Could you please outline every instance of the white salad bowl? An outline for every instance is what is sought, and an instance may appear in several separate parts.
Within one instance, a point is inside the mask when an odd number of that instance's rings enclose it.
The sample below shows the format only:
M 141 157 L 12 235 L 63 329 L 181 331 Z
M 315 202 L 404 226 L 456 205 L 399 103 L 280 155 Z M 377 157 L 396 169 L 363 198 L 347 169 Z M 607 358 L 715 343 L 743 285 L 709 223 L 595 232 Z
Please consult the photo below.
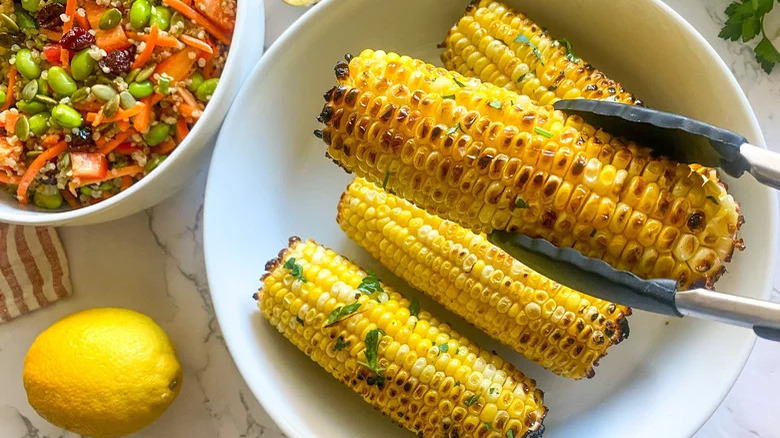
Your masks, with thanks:
M 126 190 L 108 199 L 87 207 L 58 211 L 44 210 L 31 205 L 21 206 L 14 197 L 6 193 L 0 196 L 0 222 L 28 225 L 87 225 L 118 219 L 150 207 L 173 195 L 191 181 L 206 159 L 226 113 L 247 76 L 262 54 L 264 38 L 264 15 L 263 0 L 238 0 L 236 25 L 226 65 L 215 93 L 206 107 L 205 111 L 186 138 L 156 169 Z
M 591 380 L 573 381 L 552 374 L 485 336 L 453 314 L 406 286 L 345 236 L 335 222 L 338 198 L 351 178 L 325 157 L 326 146 L 312 135 L 323 103 L 322 94 L 336 83 L 332 67 L 348 52 L 356 54 L 365 48 L 390 50 L 439 64 L 437 45 L 461 15 L 468 0 L 328 0 L 313 8 L 284 33 L 255 68 L 226 119 L 212 162 L 205 203 L 205 247 L 210 289 L 221 328 L 232 355 L 252 391 L 288 437 L 413 437 L 377 412 L 292 345 L 263 319 L 251 295 L 259 288 L 264 263 L 276 255 L 291 235 L 314 239 L 343 254 L 408 295 L 417 296 L 423 307 L 487 349 L 494 349 L 539 383 L 550 411 L 545 421 L 547 438 L 582 437 L 682 438 L 692 436 L 722 401 L 742 369 L 756 338 L 750 330 L 697 320 L 663 317 L 636 310 L 630 318 L 631 338 L 609 350 Z M 577 54 L 600 68 L 653 107 L 674 111 L 740 132 L 755 144 L 764 144 L 757 122 L 729 69 L 700 35 L 669 7 L 655 0 L 509 0 L 510 4 L 548 28 L 553 36 L 570 40 Z M 716 284 L 720 290 L 757 298 L 768 298 L 776 253 L 778 215 L 773 193 L 747 176 L 737 180 L 724 176 L 747 221 L 741 232 L 748 249 L 735 255 L 726 275 Z

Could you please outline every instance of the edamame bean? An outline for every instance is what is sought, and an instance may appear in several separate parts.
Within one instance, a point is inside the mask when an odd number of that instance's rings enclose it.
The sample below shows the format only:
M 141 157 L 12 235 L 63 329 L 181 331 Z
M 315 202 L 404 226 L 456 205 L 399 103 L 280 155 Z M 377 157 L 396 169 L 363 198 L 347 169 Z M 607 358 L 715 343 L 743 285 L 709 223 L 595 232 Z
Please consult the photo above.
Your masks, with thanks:
M 115 27 L 121 22 L 122 16 L 121 12 L 115 8 L 111 8 L 102 14 L 100 19 L 99 24 L 100 29 L 105 30 L 109 30 Z
M 171 130 L 171 125 L 163 123 L 158 123 L 151 128 L 143 137 L 146 142 L 149 146 L 155 146 L 163 142 L 168 136 Z
M 18 109 L 26 114 L 32 115 L 37 114 L 46 110 L 46 106 L 44 103 L 36 101 L 19 101 L 16 105 Z
M 60 126 L 67 128 L 76 128 L 80 127 L 83 121 L 81 114 L 73 108 L 65 104 L 57 104 L 52 110 L 52 119 L 56 121 Z
M 167 31 L 170 27 L 170 22 L 172 14 L 170 9 L 164 6 L 151 6 L 151 14 L 150 25 L 157 24 L 160 30 Z
M 197 92 L 198 87 L 202 84 L 205 80 L 202 74 L 198 69 L 190 76 L 187 88 L 193 93 Z
M 36 190 L 33 196 L 33 201 L 36 206 L 46 209 L 56 209 L 60 208 L 63 202 L 63 198 L 56 186 L 46 186 L 40 190 Z M 49 187 L 53 187 L 53 190 L 47 188 Z
M 36 79 L 41 75 L 41 70 L 36 59 L 34 58 L 31 50 L 24 48 L 16 52 L 15 61 L 15 66 L 21 75 L 28 80 Z
M 37 12 L 39 9 L 40 4 L 40 0 L 21 0 L 21 5 L 26 11 L 33 12 Z
M 73 77 L 76 80 L 83 80 L 89 77 L 93 72 L 96 66 L 96 62 L 88 52 L 89 49 L 83 49 L 75 54 L 71 60 L 70 66 Z
M 117 95 L 117 93 L 113 87 L 103 84 L 96 84 L 91 87 L 91 91 L 100 101 L 107 102 Z
M 21 30 L 34 29 L 38 29 L 37 23 L 33 17 L 28 13 L 24 10 L 18 7 L 15 12 L 17 24 Z
M 132 94 L 131 95 L 137 99 L 141 99 L 150 96 L 154 91 L 154 87 L 153 83 L 149 80 L 143 80 L 145 81 L 131 83 L 128 87 L 128 91 Z
M 122 91 L 119 96 L 120 98 L 120 104 L 123 109 L 129 109 L 135 106 L 137 102 L 135 98 L 127 91 Z
M 148 0 L 135 0 L 132 4 L 129 15 L 131 26 L 137 30 L 141 30 L 147 26 L 151 17 L 151 6 Z
M 49 128 L 48 124 L 49 118 L 48 114 L 43 112 L 34 115 L 29 118 L 29 126 L 30 130 L 36 137 L 40 137 L 47 132 Z
M 0 90 L 0 103 L 5 103 L 5 102 L 7 99 L 7 95 L 5 91 Z
M 144 166 L 144 170 L 147 174 L 153 170 L 157 167 L 165 160 L 166 156 L 156 156 L 147 161 L 146 165 Z
M 210 100 L 214 93 L 218 84 L 219 80 L 218 78 L 213 78 L 204 81 L 197 89 L 196 94 L 197 98 L 202 101 L 206 101 Z
M 71 96 L 78 88 L 76 83 L 64 69 L 58 66 L 51 66 L 48 71 L 47 81 L 55 93 L 64 96 Z
M 29 137 L 30 131 L 30 127 L 29 120 L 26 116 L 22 115 L 17 120 L 15 124 L 14 132 L 18 139 L 22 141 L 26 141 Z

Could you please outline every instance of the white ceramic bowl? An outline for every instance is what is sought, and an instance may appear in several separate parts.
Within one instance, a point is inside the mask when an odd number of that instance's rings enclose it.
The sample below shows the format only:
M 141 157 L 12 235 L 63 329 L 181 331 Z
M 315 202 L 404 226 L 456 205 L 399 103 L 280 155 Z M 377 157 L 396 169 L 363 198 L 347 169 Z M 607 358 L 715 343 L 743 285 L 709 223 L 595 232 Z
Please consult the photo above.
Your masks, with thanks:
M 54 212 L 38 208 L 32 205 L 22 206 L 10 195 L 4 192 L 0 198 L 0 222 L 34 225 L 85 225 L 99 223 L 121 218 L 150 207 L 173 195 L 191 181 L 210 151 L 210 147 L 233 100 L 245 79 L 262 54 L 264 38 L 264 15 L 263 0 L 238 0 L 237 22 L 226 65 L 215 93 L 199 121 L 194 126 L 189 135 L 157 169 L 126 190 L 106 200 L 84 208 Z
M 337 200 L 351 177 L 324 157 L 326 146 L 311 134 L 319 126 L 315 119 L 323 104 L 322 94 L 334 84 L 333 66 L 347 52 L 358 53 L 366 47 L 400 52 L 438 63 L 437 45 L 462 13 L 467 0 L 330 0 L 313 8 L 275 43 L 251 75 L 226 120 L 212 162 L 207 189 L 205 215 L 206 260 L 212 296 L 221 328 L 235 361 L 251 389 L 286 434 L 292 437 L 412 437 L 373 409 L 289 343 L 263 319 L 250 295 L 257 290 L 264 263 L 285 246 L 289 235 L 310 237 L 344 254 L 409 295 L 419 296 L 344 236 L 335 222 Z M 428 299 L 420 297 L 422 305 L 488 349 L 496 350 L 538 381 L 550 409 L 545 437 L 690 437 L 720 404 L 744 365 L 755 339 L 750 330 L 691 319 L 671 319 L 638 311 L 630 318 L 631 338 L 610 350 L 591 380 L 571 381 L 551 374 L 491 340 Z M 654 107 L 680 112 L 735 130 L 762 145 L 759 127 L 742 92 L 721 59 L 695 30 L 662 2 L 650 0 L 619 1 L 589 0 L 510 0 L 558 37 L 567 36 L 578 54 L 601 68 Z M 726 179 L 735 197 L 741 201 L 747 222 L 742 231 L 748 250 L 737 254 L 718 288 L 764 299 L 769 295 L 776 248 L 778 215 L 772 192 L 747 176 L 739 180 Z

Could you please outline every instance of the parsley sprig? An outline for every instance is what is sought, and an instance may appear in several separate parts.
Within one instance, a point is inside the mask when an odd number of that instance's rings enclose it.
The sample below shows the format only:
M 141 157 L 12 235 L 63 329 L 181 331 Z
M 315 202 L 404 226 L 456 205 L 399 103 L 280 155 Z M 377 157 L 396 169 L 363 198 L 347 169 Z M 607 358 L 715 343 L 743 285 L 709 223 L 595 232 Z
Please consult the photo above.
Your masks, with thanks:
M 775 64 L 780 63 L 780 53 L 769 38 L 764 27 L 764 18 L 774 7 L 775 2 L 780 3 L 780 0 L 736 0 L 728 6 L 725 11 L 727 19 L 718 36 L 724 39 L 734 41 L 741 39 L 745 43 L 759 36 L 761 37 L 758 43 L 753 49 L 757 60 L 766 73 L 771 73 Z
M 539 61 L 541 65 L 544 65 L 543 57 L 541 52 L 537 46 L 531 42 L 529 38 L 523 34 L 518 34 L 514 41 L 516 43 L 525 44 L 531 47 L 534 55 L 536 56 Z
M 354 314 L 361 305 L 358 301 L 353 303 L 345 306 L 340 306 L 336 308 L 330 313 L 327 321 L 324 327 L 329 327 L 344 319 L 350 315 Z
M 357 288 L 357 290 L 370 297 L 380 303 L 384 302 L 387 294 L 384 291 L 379 280 L 371 270 L 367 271 L 368 275 L 362 279 L 360 284 Z
M 357 361 L 360 365 L 364 366 L 375 373 L 376 377 L 374 381 L 378 386 L 384 383 L 384 369 L 379 367 L 378 362 L 378 348 L 382 337 L 385 333 L 380 329 L 373 329 L 366 335 L 365 342 L 366 348 L 365 346 L 364 354 L 367 361 Z
M 300 280 L 304 283 L 308 281 L 304 278 L 303 273 L 302 266 L 296 262 L 296 258 L 292 257 L 287 260 L 283 266 L 283 268 L 291 271 L 290 274 L 295 278 Z

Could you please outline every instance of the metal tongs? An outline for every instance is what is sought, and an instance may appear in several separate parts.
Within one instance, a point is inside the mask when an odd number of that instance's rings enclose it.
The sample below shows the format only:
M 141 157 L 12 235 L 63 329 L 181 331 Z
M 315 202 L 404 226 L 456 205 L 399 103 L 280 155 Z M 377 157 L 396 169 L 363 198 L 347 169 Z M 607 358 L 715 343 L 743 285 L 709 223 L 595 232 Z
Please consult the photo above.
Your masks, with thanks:
M 780 304 L 718 292 L 702 288 L 678 291 L 676 281 L 672 279 L 642 279 L 630 272 L 618 270 L 601 260 L 589 258 L 573 248 L 559 248 L 543 238 L 532 238 L 521 234 L 496 231 L 488 235 L 489 240 L 531 268 L 556 281 L 593 296 L 651 312 L 678 317 L 691 316 L 752 328 L 758 336 L 780 342 Z M 557 101 L 554 105 L 555 109 L 580 116 L 593 126 L 602 128 L 614 135 L 632 139 L 641 139 L 641 143 L 654 149 L 657 153 L 685 163 L 697 163 L 710 167 L 719 167 L 728 174 L 737 178 L 747 172 L 764 185 L 780 190 L 780 155 L 750 144 L 742 135 L 679 115 L 621 103 L 581 99 Z

